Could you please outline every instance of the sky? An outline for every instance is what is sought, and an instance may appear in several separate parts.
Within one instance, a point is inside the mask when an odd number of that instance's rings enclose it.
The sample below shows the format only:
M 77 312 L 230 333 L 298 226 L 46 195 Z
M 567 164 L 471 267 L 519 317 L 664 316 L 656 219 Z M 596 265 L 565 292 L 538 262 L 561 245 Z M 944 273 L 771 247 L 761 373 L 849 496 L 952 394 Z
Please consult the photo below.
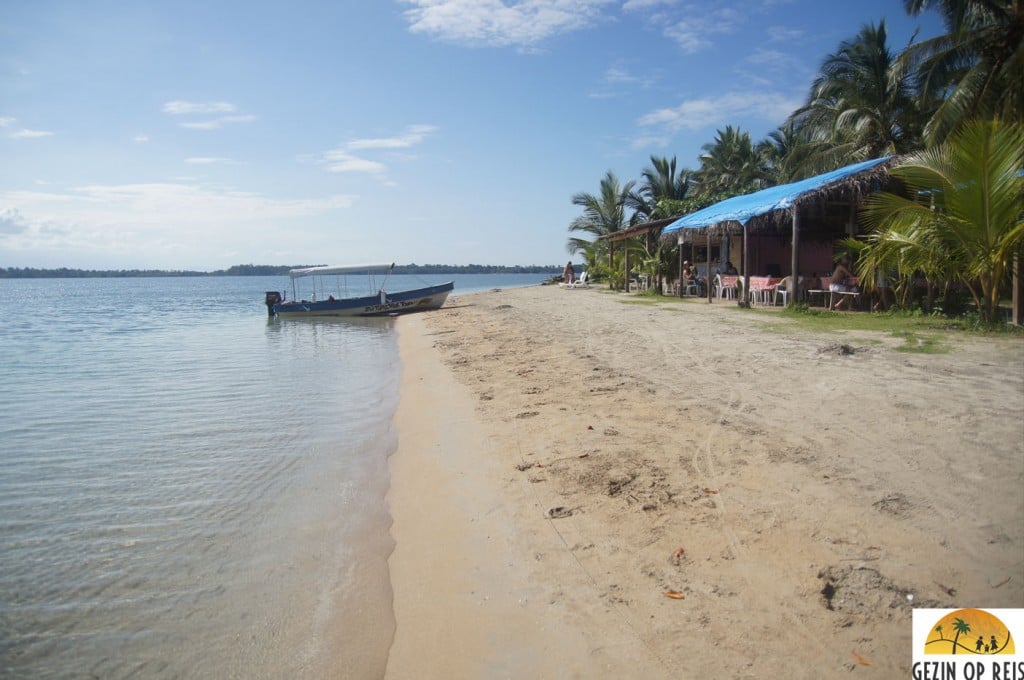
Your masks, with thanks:
M 341 264 L 386 261 L 423 264 L 553 265 L 567 260 L 568 226 L 582 211 L 571 203 L 574 193 L 595 193 L 608 170 L 624 182 L 639 179 L 652 156 L 676 158 L 678 167 L 697 169 L 702 146 L 730 124 L 762 140 L 802 103 L 823 59 L 867 24 L 885 19 L 892 49 L 901 50 L 917 29 L 924 38 L 943 33 L 937 14 L 908 17 L 900 0 L 355 0 L 305 1 L 3 0 L 0 4 L 0 267 L 214 270 L 237 264 Z

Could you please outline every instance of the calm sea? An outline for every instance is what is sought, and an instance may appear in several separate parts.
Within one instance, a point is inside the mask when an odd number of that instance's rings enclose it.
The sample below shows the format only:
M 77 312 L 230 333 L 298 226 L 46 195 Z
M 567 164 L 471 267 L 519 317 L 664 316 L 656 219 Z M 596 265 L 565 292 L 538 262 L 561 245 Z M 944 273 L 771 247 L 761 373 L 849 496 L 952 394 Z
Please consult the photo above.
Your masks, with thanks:
M 0 612 L 0 676 L 24 678 L 208 677 L 213 678 L 380 677 L 393 630 L 387 558 L 392 548 L 387 507 L 387 458 L 397 441 L 391 426 L 400 371 L 392 319 L 271 321 L 262 302 L 264 290 L 285 290 L 288 277 L 0 280 Z M 493 288 L 536 284 L 541 275 L 407 277 L 415 285 L 455 279 L 454 295 Z M 406 277 L 391 277 L 396 290 Z

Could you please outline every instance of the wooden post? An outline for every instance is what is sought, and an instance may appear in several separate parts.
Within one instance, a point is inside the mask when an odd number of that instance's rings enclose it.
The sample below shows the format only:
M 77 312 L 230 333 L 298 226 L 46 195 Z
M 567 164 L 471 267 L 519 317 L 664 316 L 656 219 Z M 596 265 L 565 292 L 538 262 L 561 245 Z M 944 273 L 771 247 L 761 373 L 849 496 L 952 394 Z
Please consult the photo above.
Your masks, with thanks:
M 750 278 L 749 273 L 749 247 L 748 228 L 746 222 L 743 225 L 743 272 L 744 282 L 742 299 L 739 300 L 738 304 L 743 307 L 750 307 L 749 297 L 749 282 Z
M 683 247 L 684 243 L 681 231 L 677 241 L 679 253 L 678 271 L 679 273 L 679 281 L 677 289 L 677 293 L 678 297 L 682 298 L 684 293 L 683 282 Z
M 1012 282 L 1012 320 L 1013 324 L 1018 325 L 1024 324 L 1024 314 L 1022 314 L 1022 304 L 1024 304 L 1024 280 L 1021 276 L 1021 255 L 1019 252 L 1013 255 L 1013 262 L 1012 269 L 1013 273 Z
M 629 278 L 629 264 L 628 245 L 624 242 L 624 280 L 625 292 L 629 292 L 630 281 Z
M 710 267 L 711 261 L 710 257 L 711 251 L 711 234 L 709 230 L 706 234 L 706 264 L 705 285 L 708 305 L 712 303 L 711 280 L 711 271 Z
M 611 275 L 614 271 L 614 260 L 615 242 L 609 238 L 609 265 L 608 269 Z M 614 277 L 610 275 L 609 278 L 609 285 L 610 289 L 614 290 Z M 588 277 L 589 280 L 589 274 Z
M 798 258 L 799 238 L 799 229 L 798 206 L 794 205 L 792 209 L 791 270 L 791 278 L 789 288 L 789 304 L 792 305 L 796 304 L 798 292 L 798 280 L 799 262 Z

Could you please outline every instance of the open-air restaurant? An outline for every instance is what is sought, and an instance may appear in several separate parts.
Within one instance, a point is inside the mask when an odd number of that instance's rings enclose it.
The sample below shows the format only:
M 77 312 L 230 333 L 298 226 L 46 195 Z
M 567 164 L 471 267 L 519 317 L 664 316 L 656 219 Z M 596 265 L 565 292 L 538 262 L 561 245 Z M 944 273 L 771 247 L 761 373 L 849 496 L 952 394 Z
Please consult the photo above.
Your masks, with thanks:
M 849 165 L 808 179 L 728 199 L 685 216 L 644 223 L 605 237 L 610 241 L 610 263 L 614 257 L 616 244 L 631 238 L 645 238 L 649 248 L 660 238 L 664 244 L 678 245 L 678 261 L 668 275 L 656 276 L 632 272 L 628 248 L 622 247 L 625 254 L 621 287 L 628 291 L 642 291 L 657 287 L 664 295 L 705 297 L 708 301 L 731 300 L 746 305 L 785 305 L 793 301 L 835 309 L 879 307 L 886 303 L 884 279 L 863 288 L 848 263 L 839 258 L 839 243 L 860 233 L 856 214 L 866 195 L 886 189 L 892 156 Z

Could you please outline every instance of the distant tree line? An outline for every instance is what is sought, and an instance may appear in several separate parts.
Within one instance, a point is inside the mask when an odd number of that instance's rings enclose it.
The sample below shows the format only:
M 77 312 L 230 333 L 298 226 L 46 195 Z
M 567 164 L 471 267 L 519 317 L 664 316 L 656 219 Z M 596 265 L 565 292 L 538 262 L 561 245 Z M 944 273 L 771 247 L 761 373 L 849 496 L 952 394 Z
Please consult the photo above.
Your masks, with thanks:
M 274 276 L 287 275 L 290 269 L 317 265 L 263 265 L 246 264 L 232 266 L 227 269 L 207 272 L 187 270 L 89 270 L 66 268 L 0 268 L 0 278 L 122 278 L 167 277 L 248 276 Z M 467 265 L 417 264 L 395 265 L 393 272 L 397 274 L 556 274 L 561 272 L 561 266 L 550 265 L 504 266 L 472 264 Z

